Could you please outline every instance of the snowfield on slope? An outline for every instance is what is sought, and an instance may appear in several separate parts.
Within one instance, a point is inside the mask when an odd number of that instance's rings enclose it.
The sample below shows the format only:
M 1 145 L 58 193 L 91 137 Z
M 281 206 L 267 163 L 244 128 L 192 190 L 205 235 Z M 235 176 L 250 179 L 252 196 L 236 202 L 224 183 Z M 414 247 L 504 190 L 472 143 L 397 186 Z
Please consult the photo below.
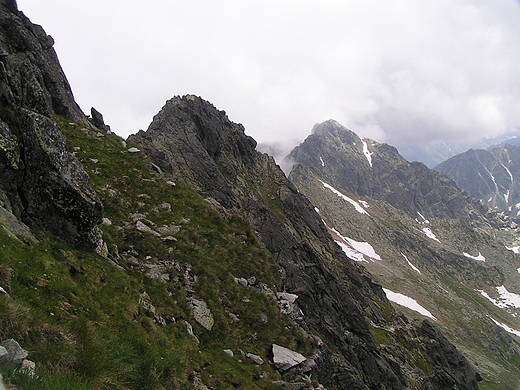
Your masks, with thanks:
M 364 209 L 360 203 L 348 197 L 330 185 L 320 180 L 321 184 L 322 183 L 323 187 L 328 189 L 340 197 L 344 200 L 352 204 L 359 213 L 369 215 L 369 213 Z
M 511 308 L 516 309 L 520 309 L 520 295 L 513 293 L 509 292 L 506 287 L 502 285 L 495 288 L 499 294 L 499 298 L 495 299 L 491 297 L 488 293 L 482 290 L 476 290 L 483 296 L 490 301 L 496 306 L 503 309 Z
M 486 260 L 486 258 L 479 252 L 478 256 L 473 256 L 465 252 L 463 252 L 463 255 L 466 257 L 473 259 L 477 261 L 481 261 L 485 262 Z
M 360 242 L 350 238 L 342 235 L 335 229 L 331 228 L 330 230 L 337 236 L 341 239 L 340 240 L 336 239 L 336 243 L 338 243 L 347 256 L 358 262 L 368 262 L 367 257 L 373 261 L 382 261 L 382 259 L 375 251 L 373 247 L 369 243 L 365 242 Z
M 412 298 L 400 293 L 397 293 L 385 288 L 383 289 L 389 300 L 395 303 L 417 312 L 420 314 L 430 318 L 434 320 L 437 320 L 435 316 L 429 311 Z

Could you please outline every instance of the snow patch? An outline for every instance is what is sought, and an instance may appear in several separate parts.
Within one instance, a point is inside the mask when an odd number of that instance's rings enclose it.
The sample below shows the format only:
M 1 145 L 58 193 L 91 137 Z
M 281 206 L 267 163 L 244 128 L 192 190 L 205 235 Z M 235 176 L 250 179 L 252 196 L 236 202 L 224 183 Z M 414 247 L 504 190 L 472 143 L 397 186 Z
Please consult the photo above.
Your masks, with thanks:
M 365 242 L 359 242 L 348 237 L 342 236 L 335 228 L 330 229 L 341 239 L 339 240 L 335 240 L 340 246 L 345 253 L 354 260 L 360 262 L 368 262 L 366 257 L 373 261 L 382 261 L 382 258 L 376 253 L 374 249 L 369 243 Z
M 365 208 L 369 208 L 370 206 L 368 202 L 361 200 L 359 200 L 359 203 Z
M 421 221 L 417 219 L 415 219 L 416 222 L 422 224 L 428 224 L 430 223 L 429 220 L 428 220 L 419 212 L 417 212 L 419 216 L 422 220 L 423 221 Z
M 325 164 L 323 159 L 320 155 L 320 159 L 322 167 L 325 167 Z
M 363 152 L 369 163 L 371 167 L 373 166 L 372 161 L 372 157 L 373 153 L 368 150 L 368 146 L 364 139 L 362 138 L 361 137 L 361 141 L 363 144 Z
M 432 313 L 422 306 L 415 300 L 403 294 L 394 292 L 388 289 L 384 288 L 383 289 L 389 300 L 407 308 L 417 312 L 421 314 L 434 320 L 437 320 Z
M 407 256 L 402 253 L 401 254 L 405 259 L 411 268 L 420 274 L 422 274 L 420 270 L 411 263 L 407 257 Z
M 343 194 L 330 185 L 320 180 L 320 181 L 324 187 L 330 190 L 337 195 L 354 206 L 356 210 L 357 211 L 362 214 L 366 214 L 369 215 L 369 214 L 361 205 L 361 204 Z
M 510 327 L 505 324 L 501 323 L 493 318 L 491 317 L 489 317 L 496 325 L 502 328 L 508 332 L 512 334 L 520 337 L 520 331 L 514 329 Z
M 514 252 L 514 253 L 519 254 L 520 254 L 520 246 L 516 246 L 514 247 L 506 247 L 506 249 L 507 249 Z
M 479 252 L 478 256 L 476 256 L 476 257 L 464 252 L 463 253 L 464 256 L 478 261 L 482 261 L 485 262 L 486 260 L 486 258 Z
M 423 228 L 422 231 L 427 237 L 436 241 L 440 243 L 440 241 L 433 232 L 430 228 Z
M 502 163 L 502 166 L 507 172 L 510 178 L 510 179 L 512 183 L 514 179 L 512 174 L 510 170 L 504 165 Z
M 513 293 L 509 292 L 504 286 L 499 286 L 495 288 L 499 294 L 499 298 L 495 299 L 489 296 L 486 291 L 480 290 L 476 290 L 483 296 L 490 301 L 496 306 L 503 309 L 513 308 L 516 309 L 520 309 L 520 295 Z

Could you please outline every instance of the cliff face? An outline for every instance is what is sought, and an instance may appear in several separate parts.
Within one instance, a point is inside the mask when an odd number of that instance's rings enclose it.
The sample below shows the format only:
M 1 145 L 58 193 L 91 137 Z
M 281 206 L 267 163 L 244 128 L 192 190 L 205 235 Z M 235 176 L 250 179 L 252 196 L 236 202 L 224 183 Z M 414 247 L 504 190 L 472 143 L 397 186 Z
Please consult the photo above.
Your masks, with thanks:
M 307 368 L 313 376 L 329 389 L 403 389 L 415 386 L 426 389 L 477 389 L 478 374 L 430 323 L 410 322 L 393 311 L 381 288 L 364 269 L 347 257 L 334 242 L 313 206 L 287 179 L 271 157 L 255 151 L 255 141 L 244 134 L 243 126 L 231 122 L 224 113 L 196 96 L 173 97 L 154 119 L 147 132 L 142 131 L 131 137 L 162 170 L 177 179 L 185 181 L 199 189 L 217 209 L 224 213 L 238 213 L 250 222 L 259 237 L 281 267 L 284 290 L 298 296 L 297 303 L 303 314 L 295 319 L 301 327 L 321 340 L 313 358 L 315 364 Z M 374 341 L 373 330 L 392 326 L 395 333 L 388 345 L 378 346 Z M 427 361 L 428 372 L 421 371 L 414 356 Z M 406 347 L 397 340 L 409 340 L 410 344 Z
M 97 226 L 102 220 L 102 204 L 88 184 L 88 177 L 81 165 L 67 149 L 65 139 L 51 115 L 59 115 L 72 121 L 88 125 L 88 121 L 75 102 L 69 85 L 59 64 L 53 45 L 53 39 L 39 26 L 33 24 L 17 9 L 15 1 L 3 0 L 0 5 L 0 198 L 3 206 L 28 225 L 40 228 L 66 241 L 92 250 L 103 251 L 101 236 Z

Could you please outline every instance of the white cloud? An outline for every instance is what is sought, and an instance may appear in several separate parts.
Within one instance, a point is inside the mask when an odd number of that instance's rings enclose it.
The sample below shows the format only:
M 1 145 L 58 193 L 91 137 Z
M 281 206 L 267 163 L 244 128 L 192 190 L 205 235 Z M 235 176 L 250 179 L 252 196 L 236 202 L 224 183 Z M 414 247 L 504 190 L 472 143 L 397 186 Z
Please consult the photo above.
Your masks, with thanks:
M 500 133 L 520 124 L 520 112 L 517 108 L 520 95 L 520 72 L 517 65 L 520 54 L 520 8 L 514 0 L 475 0 L 420 2 L 409 0 L 374 1 L 302 0 L 246 2 L 236 0 L 150 1 L 125 0 L 74 2 L 67 0 L 18 0 L 19 8 L 55 38 L 57 51 L 80 104 L 85 111 L 92 105 L 99 109 L 118 134 L 125 135 L 147 127 L 152 117 L 171 96 L 189 93 L 199 94 L 227 112 L 232 121 L 244 123 L 247 132 L 261 142 L 276 140 L 287 143 L 299 142 L 308 135 L 314 123 L 333 118 L 364 136 L 391 143 Z

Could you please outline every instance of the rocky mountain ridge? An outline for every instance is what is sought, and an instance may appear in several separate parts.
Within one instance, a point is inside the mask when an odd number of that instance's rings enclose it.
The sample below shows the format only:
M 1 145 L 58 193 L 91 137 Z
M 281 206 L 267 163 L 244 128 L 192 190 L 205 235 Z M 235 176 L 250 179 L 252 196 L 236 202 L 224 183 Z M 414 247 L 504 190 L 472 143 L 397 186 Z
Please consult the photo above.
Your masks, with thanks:
M 479 227 L 511 227 L 511 222 L 492 212 L 475 199 L 461 191 L 454 182 L 447 177 L 429 169 L 424 164 L 417 162 L 408 162 L 398 153 L 397 149 L 387 144 L 381 144 L 371 140 L 361 138 L 335 121 L 331 120 L 315 126 L 311 135 L 286 157 L 290 161 L 313 168 L 328 182 L 357 196 L 386 201 L 393 206 L 405 212 L 412 218 L 447 218 L 458 219 Z
M 0 164 L 2 209 L 10 218 L 0 231 L 0 306 L 2 310 L 0 333 L 21 341 L 47 375 L 65 372 L 69 387 L 77 382 L 89 388 L 178 388 L 197 389 L 237 387 L 279 389 L 477 389 L 479 374 L 431 321 L 410 321 L 392 308 L 380 284 L 361 266 L 341 251 L 312 205 L 285 176 L 271 157 L 255 151 L 255 141 L 207 101 L 193 95 L 169 100 L 147 130 L 125 141 L 108 132 L 103 122 L 90 123 L 77 107 L 52 47 L 52 39 L 18 11 L 14 0 L 0 1 Z M 279 356 L 281 351 L 297 362 L 289 369 Z M 369 145 L 362 158 L 369 158 Z
M 508 144 L 489 150 L 480 149 L 476 150 L 471 149 L 463 153 L 457 155 L 438 165 L 434 169 L 453 179 L 458 185 L 491 209 L 504 213 L 513 219 L 517 219 L 520 212 L 520 192 L 518 188 L 518 178 L 520 174 L 520 147 Z
M 373 343 L 365 313 L 373 324 L 382 321 L 380 307 L 387 301 L 378 285 L 372 283 L 369 275 L 344 255 L 334 243 L 311 204 L 297 192 L 271 157 L 254 151 L 255 143 L 244 134 L 243 127 L 229 121 L 224 112 L 216 110 L 211 104 L 193 95 L 171 99 L 154 119 L 147 132 L 140 132 L 128 138 L 141 146 L 157 165 L 175 178 L 184 179 L 217 202 L 216 208 L 228 212 L 237 212 L 249 221 L 266 247 L 282 267 L 282 282 L 285 290 L 298 296 L 298 304 L 303 314 L 299 325 L 324 341 L 322 359 L 317 359 L 314 375 L 326 388 L 377 388 L 382 385 L 394 388 L 407 387 L 405 377 L 416 382 L 418 373 L 403 371 L 392 363 L 394 359 Z M 434 386 L 452 386 L 444 368 L 421 380 Z M 477 376 L 469 369 L 458 386 L 475 387 Z M 409 332 L 419 332 L 427 324 L 417 325 L 406 321 L 403 336 Z M 361 351 L 365 355 L 363 364 L 359 359 Z
M 454 156 L 465 152 L 470 149 L 482 149 L 489 150 L 507 143 L 512 144 L 518 144 L 520 135 L 517 128 L 512 130 L 508 133 L 493 137 L 483 137 L 475 139 L 469 141 L 465 140 L 459 141 L 455 140 L 437 141 L 421 144 L 407 145 L 409 144 L 400 145 L 396 145 L 401 155 L 409 161 L 420 161 L 430 168 L 433 168 L 441 163 Z
M 508 386 L 517 386 L 516 369 L 507 362 L 516 359 L 519 351 L 514 329 L 520 328 L 518 321 L 519 305 L 502 305 L 509 313 L 501 312 L 487 300 L 492 296 L 496 305 L 508 298 L 499 296 L 499 290 L 520 298 L 519 258 L 496 237 L 496 229 L 472 229 L 473 221 L 467 218 L 458 219 L 446 212 L 443 218 L 435 215 L 437 199 L 468 199 L 450 180 L 435 179 L 440 175 L 434 172 L 420 174 L 433 179 L 436 187 L 434 194 L 417 191 L 415 178 L 418 174 L 405 171 L 414 169 L 415 164 L 406 163 L 400 156 L 388 159 L 388 147 L 383 147 L 372 141 L 364 140 L 335 122 L 330 121 L 315 127 L 315 131 L 290 155 L 297 160 L 289 177 L 297 188 L 308 197 L 315 206 L 337 242 L 350 257 L 362 263 L 399 303 L 437 321 L 453 342 L 482 369 L 485 386 L 500 388 L 499 382 L 509 378 Z M 392 202 L 398 198 L 411 199 L 410 193 L 418 202 L 400 210 L 401 202 Z M 371 194 L 393 193 L 383 200 L 369 197 L 370 185 L 381 187 Z M 421 165 L 418 172 L 428 169 Z M 394 161 L 397 167 L 387 167 Z M 377 163 L 386 167 L 378 170 Z M 487 212 L 478 217 L 485 219 Z M 476 203 L 472 199 L 469 208 Z M 505 328 L 514 333 L 508 334 Z M 411 299 L 416 302 L 410 306 Z

